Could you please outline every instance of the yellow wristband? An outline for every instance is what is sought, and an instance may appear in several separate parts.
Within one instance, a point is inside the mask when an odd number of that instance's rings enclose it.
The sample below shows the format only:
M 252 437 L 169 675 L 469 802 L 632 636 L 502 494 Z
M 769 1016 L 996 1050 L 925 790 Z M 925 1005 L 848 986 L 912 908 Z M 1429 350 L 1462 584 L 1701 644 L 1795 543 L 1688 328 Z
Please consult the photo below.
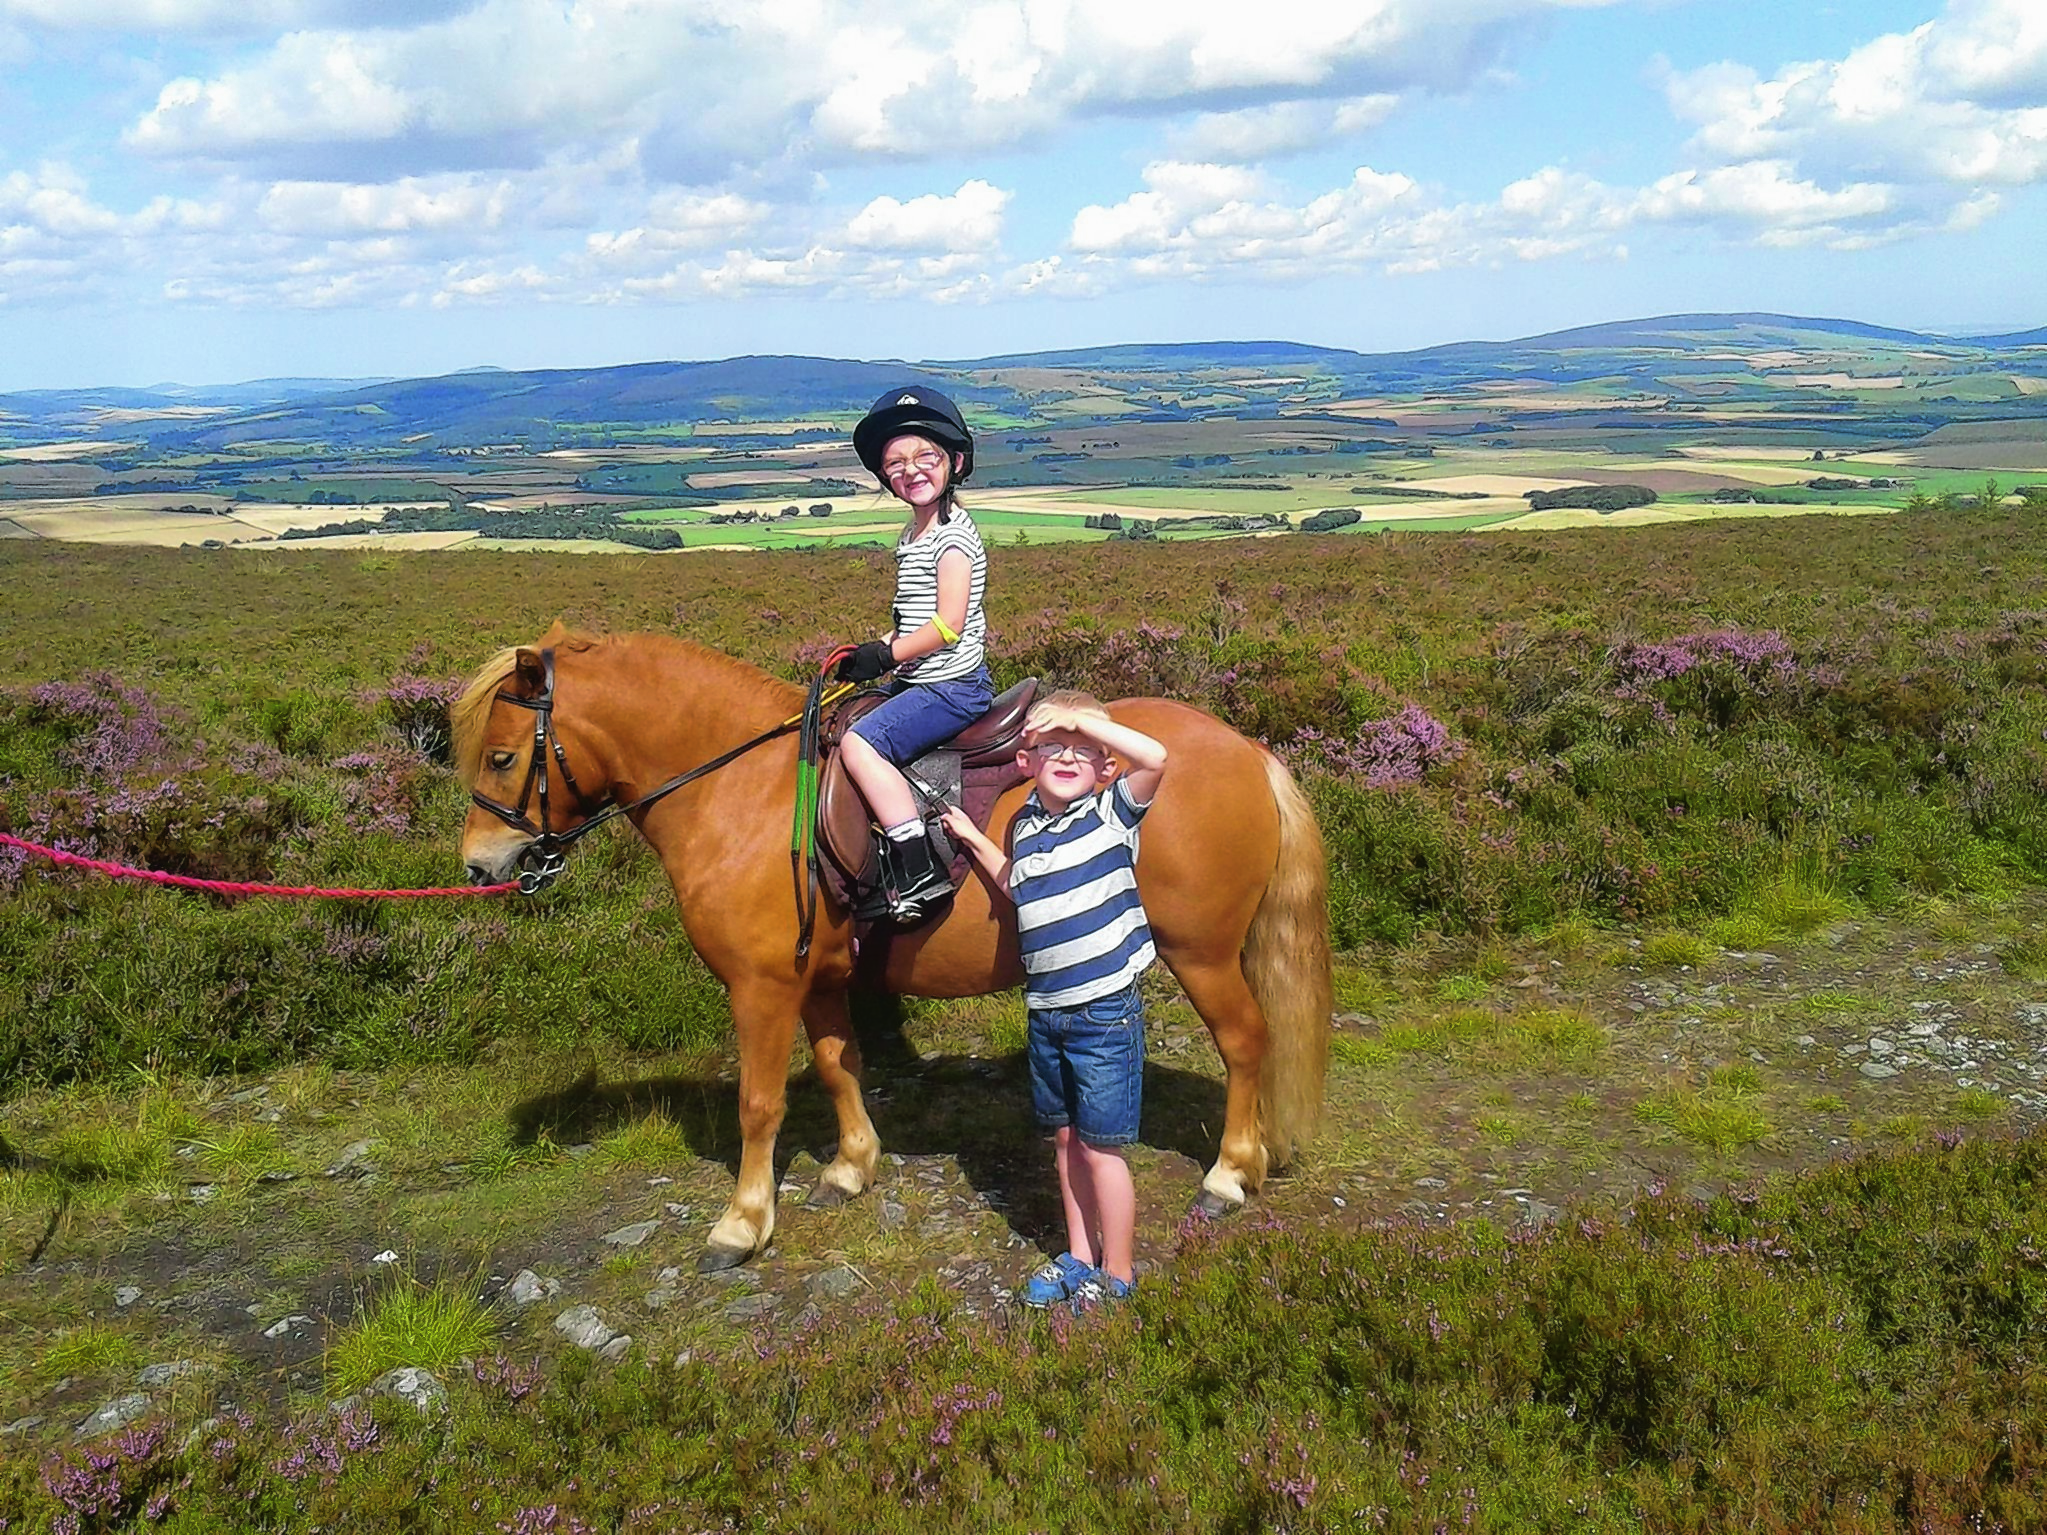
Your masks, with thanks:
M 946 644 L 956 644 L 960 638 L 960 634 L 949 627 L 942 618 L 934 614 L 931 621 Z

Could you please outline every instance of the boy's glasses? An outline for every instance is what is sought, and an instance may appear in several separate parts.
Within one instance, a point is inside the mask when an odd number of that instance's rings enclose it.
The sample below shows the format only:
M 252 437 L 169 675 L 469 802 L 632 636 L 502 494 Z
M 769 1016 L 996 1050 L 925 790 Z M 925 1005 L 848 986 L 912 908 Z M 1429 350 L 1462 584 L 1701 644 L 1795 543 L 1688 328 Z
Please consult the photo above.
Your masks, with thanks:
M 927 473 L 934 471 L 946 463 L 946 456 L 938 450 L 923 450 L 907 459 L 891 460 L 884 463 L 883 468 L 884 478 L 891 480 L 901 479 L 913 469 Z
M 1029 750 L 1041 760 L 1056 760 L 1067 758 L 1083 764 L 1091 765 L 1099 763 L 1106 754 L 1097 746 L 1069 743 L 1045 743 L 1031 746 Z

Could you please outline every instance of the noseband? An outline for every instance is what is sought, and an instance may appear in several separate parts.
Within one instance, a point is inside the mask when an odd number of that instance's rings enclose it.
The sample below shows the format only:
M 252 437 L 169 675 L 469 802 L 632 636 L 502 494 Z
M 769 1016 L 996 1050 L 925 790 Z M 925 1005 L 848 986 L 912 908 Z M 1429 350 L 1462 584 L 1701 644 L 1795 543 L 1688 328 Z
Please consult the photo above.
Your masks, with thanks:
M 521 893 L 534 895 L 565 872 L 568 848 L 604 822 L 644 807 L 797 726 L 797 720 L 785 722 L 623 804 L 609 798 L 593 802 L 577 784 L 551 719 L 555 700 L 555 650 L 542 648 L 543 685 L 539 693 L 530 698 L 500 691 L 495 698 L 534 713 L 533 748 L 517 806 L 503 804 L 472 788 L 471 803 L 533 839 L 520 853 L 518 882 Z M 545 769 L 545 755 L 551 754 L 569 792 L 583 805 L 599 807 L 589 818 L 557 834 L 551 827 L 548 774 Z M 539 824 L 528 818 L 527 809 L 537 791 Z

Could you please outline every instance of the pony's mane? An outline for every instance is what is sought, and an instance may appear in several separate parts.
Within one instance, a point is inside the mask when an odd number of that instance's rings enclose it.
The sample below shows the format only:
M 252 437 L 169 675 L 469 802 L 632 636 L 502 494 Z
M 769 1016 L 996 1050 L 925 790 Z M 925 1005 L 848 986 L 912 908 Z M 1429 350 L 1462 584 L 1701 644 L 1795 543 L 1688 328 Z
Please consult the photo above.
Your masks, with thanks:
M 758 667 L 723 652 L 675 637 L 655 634 L 597 635 L 557 628 L 529 647 L 506 647 L 492 656 L 476 673 L 450 708 L 453 764 L 465 788 L 473 789 L 481 770 L 485 730 L 494 700 L 503 684 L 516 670 L 519 651 L 549 645 L 558 651 L 579 652 L 626 642 L 649 643 L 683 652 L 694 670 L 724 673 L 737 688 L 789 688 L 787 684 L 762 672 Z

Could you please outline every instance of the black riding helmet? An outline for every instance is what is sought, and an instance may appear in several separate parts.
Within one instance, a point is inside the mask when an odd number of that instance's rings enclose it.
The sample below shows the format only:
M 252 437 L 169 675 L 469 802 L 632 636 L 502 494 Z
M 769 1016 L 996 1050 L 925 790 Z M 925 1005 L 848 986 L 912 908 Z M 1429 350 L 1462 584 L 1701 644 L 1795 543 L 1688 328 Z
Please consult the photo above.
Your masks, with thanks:
M 963 455 L 963 462 L 953 477 L 954 485 L 968 480 L 973 469 L 974 439 L 957 406 L 945 395 L 924 385 L 908 385 L 888 391 L 878 399 L 853 431 L 853 444 L 863 464 L 886 489 L 881 460 L 888 441 L 907 432 L 926 437 L 953 453 Z

